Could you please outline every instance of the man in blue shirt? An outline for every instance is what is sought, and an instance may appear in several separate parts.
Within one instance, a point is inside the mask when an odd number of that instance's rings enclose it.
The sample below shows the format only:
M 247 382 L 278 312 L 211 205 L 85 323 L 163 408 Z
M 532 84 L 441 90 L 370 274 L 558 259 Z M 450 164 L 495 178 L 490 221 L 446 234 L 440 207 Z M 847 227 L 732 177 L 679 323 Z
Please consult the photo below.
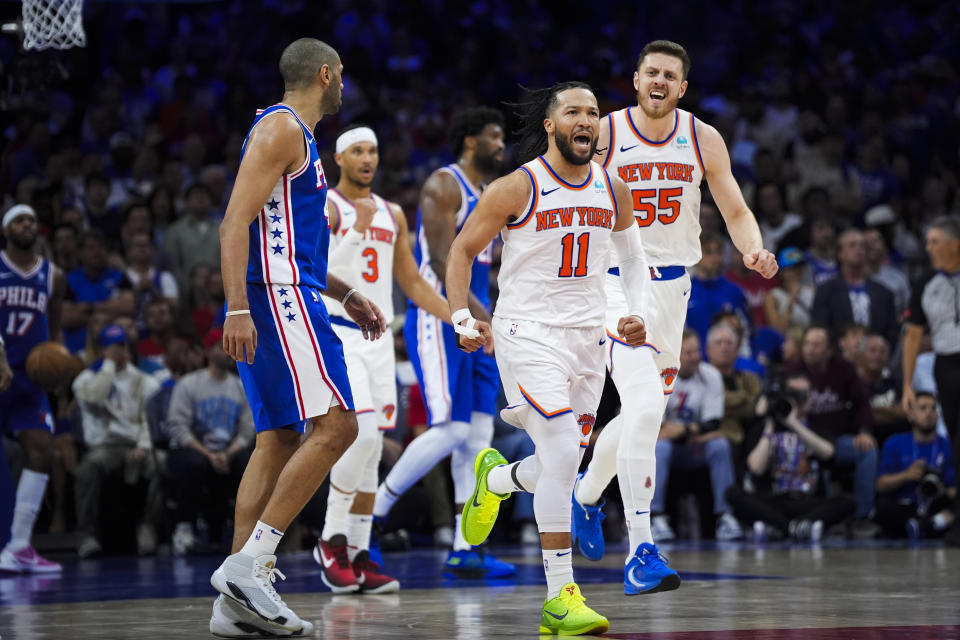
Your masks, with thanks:
M 722 271 L 724 240 L 718 234 L 704 232 L 701 237 L 702 257 L 695 269 L 691 282 L 691 292 L 688 305 L 687 326 L 695 330 L 703 345 L 706 341 L 706 336 L 715 315 L 721 312 L 735 311 L 741 318 L 743 327 L 749 335 L 749 313 L 745 296 L 740 288 L 721 275 Z
M 912 432 L 893 435 L 884 443 L 876 484 L 878 493 L 876 518 L 891 535 L 906 535 L 912 539 L 943 534 L 955 518 L 949 506 L 956 495 L 956 479 L 949 441 L 935 432 L 938 419 L 937 400 L 932 394 L 921 392 L 917 393 L 911 414 Z

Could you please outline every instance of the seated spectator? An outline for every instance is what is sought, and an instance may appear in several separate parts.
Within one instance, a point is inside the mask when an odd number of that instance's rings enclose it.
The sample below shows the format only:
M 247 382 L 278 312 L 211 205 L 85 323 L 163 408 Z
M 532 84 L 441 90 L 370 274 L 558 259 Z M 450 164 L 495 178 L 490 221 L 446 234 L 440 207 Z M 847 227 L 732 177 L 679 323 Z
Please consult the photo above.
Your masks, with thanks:
M 817 287 L 814 299 L 812 319 L 814 323 L 830 328 L 835 339 L 839 337 L 841 330 L 849 324 L 859 324 L 868 327 L 871 332 L 880 334 L 891 344 L 895 344 L 899 336 L 899 329 L 892 292 L 868 276 L 863 236 L 861 230 L 849 229 L 841 234 L 838 240 L 838 259 L 841 273 Z
M 175 311 L 179 303 L 179 287 L 172 273 L 156 269 L 154 265 L 154 250 L 149 233 L 143 232 L 136 232 L 129 237 L 126 247 L 128 266 L 125 274 L 132 285 L 135 299 L 135 310 L 134 317 L 138 330 L 143 331 L 147 329 L 146 312 L 147 307 L 153 300 L 166 299 Z
M 222 279 L 219 269 L 211 268 L 204 263 L 196 265 L 191 273 L 190 312 L 190 320 L 195 336 L 204 336 L 213 328 L 222 327 L 225 319 L 225 312 L 224 305 L 225 297 Z
M 800 227 L 804 221 L 799 215 L 786 211 L 786 190 L 783 185 L 776 182 L 766 182 L 757 185 L 754 206 L 763 240 L 764 248 L 771 252 L 775 253 L 782 238 L 791 231 Z
M 813 285 L 805 283 L 806 259 L 802 251 L 794 247 L 787 247 L 779 252 L 777 260 L 779 267 L 778 273 L 780 284 L 768 292 L 764 301 L 765 317 L 770 326 L 785 335 L 791 326 L 806 326 L 810 324 L 814 293 Z
M 119 238 L 123 217 L 118 209 L 108 205 L 108 197 L 110 193 L 110 183 L 106 176 L 100 173 L 94 173 L 87 176 L 85 180 L 85 192 L 83 206 L 88 228 L 100 231 L 112 246 Z
M 893 265 L 889 258 L 889 253 L 886 241 L 882 233 L 877 229 L 870 229 L 864 232 L 866 267 L 868 275 L 876 281 L 885 286 L 894 294 L 895 307 L 898 321 L 910 300 L 911 289 L 908 278 L 902 270 Z
M 130 347 L 126 331 L 118 325 L 108 325 L 99 333 L 99 344 L 105 356 L 83 371 L 74 381 L 72 387 L 81 411 L 83 436 L 88 449 L 76 471 L 75 486 L 78 530 L 82 536 L 78 548 L 79 556 L 86 557 L 102 550 L 99 538 L 101 498 L 105 483 L 116 472 L 122 471 L 123 480 L 130 485 L 136 485 L 142 480 L 153 480 L 155 470 L 149 427 L 146 418 L 146 401 L 159 387 L 157 382 L 130 364 Z M 151 553 L 156 542 L 154 526 L 142 519 L 137 530 L 138 552 Z
M 138 366 L 147 373 L 152 373 L 164 367 L 163 357 L 169 341 L 175 336 L 174 325 L 174 314 L 170 303 L 164 297 L 152 301 L 146 308 L 145 314 L 146 320 L 146 327 L 145 336 L 136 343 L 136 352 L 138 360 Z
M 54 230 L 52 238 L 53 261 L 64 273 L 68 273 L 80 266 L 79 257 L 79 232 L 72 225 L 60 223 Z
M 705 234 L 701 235 L 702 256 L 701 261 L 696 265 L 691 282 L 691 291 L 688 306 L 687 325 L 696 331 L 699 338 L 703 341 L 715 315 L 722 311 L 734 311 L 742 315 L 743 322 L 748 326 L 750 316 L 745 296 L 741 290 L 722 275 L 724 240 L 719 234 Z
M 684 330 L 678 375 L 674 390 L 670 396 L 656 446 L 656 481 L 651 508 L 651 530 L 654 539 L 660 541 L 673 540 L 676 536 L 665 513 L 669 477 L 671 469 L 686 469 L 709 468 L 714 499 L 714 512 L 718 517 L 716 533 L 717 540 L 734 540 L 744 535 L 725 500 L 724 493 L 735 482 L 731 446 L 720 430 L 720 424 L 724 414 L 722 376 L 712 365 L 701 361 L 700 341 L 695 331 L 689 328 Z
M 853 513 L 856 503 L 848 496 L 824 497 L 821 463 L 831 460 L 835 452 L 834 445 L 807 426 L 807 416 L 811 387 L 810 381 L 800 371 L 786 374 L 781 386 L 782 392 L 770 400 L 766 398 L 759 403 L 759 410 L 765 414 L 762 436 L 747 456 L 747 466 L 754 479 L 757 489 L 751 494 L 736 486 L 730 486 L 725 495 L 739 520 L 753 523 L 756 540 L 787 535 L 798 541 L 819 541 L 825 529 L 844 520 Z
M 68 286 L 62 312 L 65 345 L 73 354 L 85 350 L 87 339 L 87 325 L 93 313 L 103 311 L 110 321 L 118 315 L 131 315 L 134 310 L 134 298 L 129 280 L 119 271 L 108 266 L 106 241 L 102 233 L 92 230 L 84 234 L 80 243 L 80 266 L 66 274 Z
M 884 338 L 876 334 L 867 335 L 861 342 L 857 362 L 858 372 L 866 387 L 874 419 L 874 435 L 881 446 L 889 435 L 911 430 L 901 403 L 901 387 L 893 377 L 889 368 L 890 350 Z
M 867 327 L 854 323 L 844 327 L 837 338 L 837 343 L 841 356 L 848 362 L 857 365 L 859 361 L 860 355 L 864 340 L 869 331 Z
M 951 504 L 957 493 L 955 473 L 950 442 L 936 433 L 938 418 L 937 402 L 933 394 L 918 391 L 912 410 L 912 432 L 893 435 L 884 443 L 876 485 L 878 493 L 877 504 L 877 520 L 889 534 L 898 537 L 906 536 L 912 539 L 942 535 L 954 520 Z
M 186 190 L 186 210 L 183 216 L 169 227 L 164 238 L 166 251 L 170 258 L 173 271 L 181 288 L 188 289 L 190 273 L 194 266 L 200 263 L 220 265 L 220 257 L 219 226 L 211 216 L 213 203 L 207 187 L 200 183 L 195 183 Z
M 867 521 L 874 504 L 877 457 L 876 442 L 872 435 L 873 417 L 866 389 L 854 366 L 836 353 L 831 343 L 829 331 L 824 327 L 813 325 L 804 332 L 801 348 L 801 359 L 799 369 L 811 382 L 810 402 L 807 409 L 808 425 L 821 437 L 833 443 L 835 450 L 832 465 L 839 468 L 854 468 L 854 494 L 857 504 L 856 515 L 859 519 L 855 529 L 857 535 L 865 535 L 877 532 Z
M 709 330 L 706 349 L 708 362 L 720 372 L 723 381 L 724 411 L 719 430 L 731 443 L 738 445 L 743 441 L 744 435 L 752 420 L 756 418 L 756 402 L 761 390 L 761 381 L 754 373 L 747 371 L 739 371 L 735 369 L 739 339 L 735 331 L 725 323 L 717 323 Z
M 204 497 L 216 509 L 202 514 L 211 526 L 211 542 L 219 542 L 222 525 L 229 515 L 223 509 L 235 494 L 248 459 L 254 436 L 253 417 L 233 360 L 222 348 L 222 329 L 213 329 L 204 340 L 208 363 L 206 368 L 187 374 L 174 387 L 167 420 L 171 449 L 168 456 L 168 472 L 177 506 L 177 523 L 173 538 L 174 555 L 186 555 L 195 545 L 194 529 Z

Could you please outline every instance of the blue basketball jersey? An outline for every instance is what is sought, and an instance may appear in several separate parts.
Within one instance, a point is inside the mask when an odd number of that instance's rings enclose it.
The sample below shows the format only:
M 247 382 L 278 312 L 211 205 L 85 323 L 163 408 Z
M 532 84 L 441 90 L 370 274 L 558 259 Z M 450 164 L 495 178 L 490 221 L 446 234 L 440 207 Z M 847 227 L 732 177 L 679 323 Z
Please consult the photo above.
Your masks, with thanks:
M 292 173 L 283 175 L 277 182 L 250 228 L 249 256 L 247 283 L 277 285 L 301 285 L 326 290 L 327 257 L 330 238 L 329 224 L 325 210 L 327 186 L 313 133 L 288 105 L 278 104 L 257 112 L 251 131 L 265 118 L 280 112 L 292 114 L 300 124 L 305 137 L 307 156 L 302 166 Z M 241 152 L 244 153 L 249 136 L 249 131 Z
M 48 304 L 53 292 L 53 266 L 47 259 L 39 258 L 35 266 L 27 272 L 22 271 L 12 264 L 5 252 L 0 252 L 0 332 L 3 336 L 8 360 L 12 368 L 23 368 L 30 350 L 39 343 L 49 340 Z
M 460 167 L 455 162 L 438 170 L 450 173 L 457 181 L 461 195 L 461 204 L 457 214 L 457 233 L 461 230 L 467 219 L 475 207 L 481 192 L 473 186 Z M 493 250 L 493 242 L 475 258 L 472 268 L 471 291 L 488 311 L 490 307 L 490 293 L 489 276 Z M 421 275 L 441 292 L 445 290 L 444 283 L 440 282 L 430 266 L 429 249 L 423 228 L 420 211 L 418 209 L 417 222 L 417 240 L 414 251 Z M 416 306 L 410 301 L 411 308 Z

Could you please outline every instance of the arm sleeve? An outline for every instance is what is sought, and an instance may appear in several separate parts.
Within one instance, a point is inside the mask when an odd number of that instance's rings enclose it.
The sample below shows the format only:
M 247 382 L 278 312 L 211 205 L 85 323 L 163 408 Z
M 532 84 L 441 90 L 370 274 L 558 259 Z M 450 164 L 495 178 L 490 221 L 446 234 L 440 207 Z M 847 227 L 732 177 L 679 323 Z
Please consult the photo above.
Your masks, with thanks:
M 354 281 L 360 270 L 360 248 L 363 235 L 351 227 L 339 241 L 329 256 L 328 271 L 348 283 Z
M 191 430 L 192 422 L 192 404 L 186 384 L 183 384 L 188 380 L 181 380 L 175 386 L 171 398 L 168 410 L 167 425 L 171 445 L 182 448 L 190 441 L 195 439 Z
M 628 306 L 628 314 L 638 316 L 642 318 L 647 307 L 647 299 L 649 290 L 650 272 L 648 263 L 643 248 L 641 236 L 638 225 L 631 224 L 627 229 L 613 232 L 611 237 L 620 265 L 620 281 L 626 297 Z

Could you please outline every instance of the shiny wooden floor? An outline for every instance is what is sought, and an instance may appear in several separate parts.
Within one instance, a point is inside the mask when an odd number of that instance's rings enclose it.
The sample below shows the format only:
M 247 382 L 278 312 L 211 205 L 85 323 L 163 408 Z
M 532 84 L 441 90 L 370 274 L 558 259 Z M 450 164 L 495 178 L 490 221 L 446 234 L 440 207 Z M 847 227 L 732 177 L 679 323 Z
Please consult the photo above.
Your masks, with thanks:
M 663 547 L 685 581 L 677 592 L 626 598 L 622 592 L 622 555 L 611 552 L 598 564 L 577 556 L 574 570 L 590 605 L 611 619 L 609 638 L 634 639 L 794 639 L 960 639 L 960 550 L 934 545 L 917 547 L 877 544 L 852 546 L 843 543 L 821 547 L 757 546 L 746 544 Z M 544 590 L 538 548 L 499 549 L 501 558 L 519 564 L 517 580 L 453 582 L 438 577 L 444 553 L 428 550 L 387 556 L 386 565 L 405 585 L 400 594 L 379 596 L 332 596 L 320 583 L 319 570 L 308 554 L 283 555 L 278 563 L 289 579 L 278 588 L 293 609 L 316 624 L 316 637 L 343 640 L 358 638 L 475 639 L 536 637 Z M 67 563 L 63 578 L 0 577 L 0 635 L 4 639 L 211 638 L 207 628 L 213 596 L 207 580 L 220 558 L 162 559 L 127 558 Z

